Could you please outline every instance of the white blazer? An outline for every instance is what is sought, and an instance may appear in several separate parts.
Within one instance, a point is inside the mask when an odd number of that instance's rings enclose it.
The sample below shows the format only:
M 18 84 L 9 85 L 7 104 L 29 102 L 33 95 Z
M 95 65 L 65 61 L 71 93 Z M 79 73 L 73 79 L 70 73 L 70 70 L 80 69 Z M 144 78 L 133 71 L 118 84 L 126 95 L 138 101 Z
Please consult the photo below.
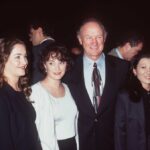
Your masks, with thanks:
M 38 82 L 31 87 L 32 91 L 30 98 L 31 101 L 33 101 L 33 106 L 36 112 L 36 123 L 35 121 L 37 128 L 38 132 L 42 147 L 43 150 L 59 150 L 59 149 L 57 141 L 55 132 L 54 119 L 52 104 L 50 100 L 50 96 L 47 90 L 43 88 L 39 81 Z M 77 122 L 78 118 L 77 116 L 76 123 L 76 136 L 77 150 L 79 150 L 79 144 L 77 128 Z

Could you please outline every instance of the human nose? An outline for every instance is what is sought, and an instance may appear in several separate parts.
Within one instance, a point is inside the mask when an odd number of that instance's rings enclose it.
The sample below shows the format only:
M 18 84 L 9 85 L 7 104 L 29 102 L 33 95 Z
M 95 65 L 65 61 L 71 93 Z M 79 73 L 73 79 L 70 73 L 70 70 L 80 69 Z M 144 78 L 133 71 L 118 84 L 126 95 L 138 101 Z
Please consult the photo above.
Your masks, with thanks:
M 147 73 L 150 74 L 150 66 L 147 70 Z
M 92 39 L 92 43 L 95 44 L 97 44 L 97 40 L 94 36 Z
M 24 57 L 22 60 L 22 64 L 25 65 L 29 64 L 28 63 L 27 57 Z
M 54 66 L 56 71 L 59 71 L 60 70 L 60 66 L 61 65 L 57 64 Z

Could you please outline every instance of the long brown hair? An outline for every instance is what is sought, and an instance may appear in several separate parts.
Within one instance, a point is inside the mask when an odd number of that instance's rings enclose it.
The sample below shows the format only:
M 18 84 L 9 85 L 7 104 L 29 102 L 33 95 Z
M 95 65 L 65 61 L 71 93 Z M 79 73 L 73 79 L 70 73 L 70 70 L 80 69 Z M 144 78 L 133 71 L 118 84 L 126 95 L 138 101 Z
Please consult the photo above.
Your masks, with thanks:
M 15 38 L 2 38 L 4 39 L 0 39 L 0 89 L 6 81 L 7 84 L 7 79 L 4 75 L 4 70 L 6 62 L 7 62 L 10 55 L 13 49 L 16 44 L 21 44 L 25 46 L 26 47 L 24 42 L 22 40 Z M 19 80 L 18 84 L 19 88 L 23 91 L 26 97 L 28 98 L 31 93 L 31 90 L 28 85 L 28 68 L 26 68 L 26 74 L 23 76 L 19 78 Z

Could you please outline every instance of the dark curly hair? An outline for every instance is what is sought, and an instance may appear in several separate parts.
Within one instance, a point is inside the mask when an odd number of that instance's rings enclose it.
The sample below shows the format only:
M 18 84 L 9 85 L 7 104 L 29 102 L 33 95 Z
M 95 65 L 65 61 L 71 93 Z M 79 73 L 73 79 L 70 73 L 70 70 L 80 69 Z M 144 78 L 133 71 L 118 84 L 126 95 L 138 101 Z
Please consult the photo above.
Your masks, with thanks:
M 72 63 L 69 51 L 68 50 L 64 45 L 54 42 L 54 43 L 49 44 L 42 52 L 41 58 L 40 61 L 40 69 L 42 73 L 46 76 L 46 73 L 44 65 L 49 59 L 50 57 L 56 59 L 60 60 L 61 61 L 67 62 L 67 69 L 69 69 Z
M 16 44 L 21 44 L 25 46 L 26 47 L 24 42 L 19 39 L 15 38 L 2 38 L 4 39 L 0 39 L 0 88 L 5 84 L 3 83 L 7 83 L 7 79 L 4 75 L 4 70 L 6 62 L 7 62 L 10 55 L 13 49 Z M 27 98 L 28 99 L 31 93 L 31 89 L 28 85 L 28 68 L 26 68 L 26 75 L 19 78 L 18 87 L 19 85 L 19 87 L 24 93 Z

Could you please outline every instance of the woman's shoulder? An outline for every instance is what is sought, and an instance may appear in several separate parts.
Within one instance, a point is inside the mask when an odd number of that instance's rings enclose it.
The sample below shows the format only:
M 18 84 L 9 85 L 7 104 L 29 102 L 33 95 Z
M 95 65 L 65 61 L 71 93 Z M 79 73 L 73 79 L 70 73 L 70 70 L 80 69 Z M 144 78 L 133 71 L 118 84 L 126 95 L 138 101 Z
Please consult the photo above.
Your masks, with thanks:
M 41 88 L 41 86 L 40 82 L 38 82 L 34 84 L 31 86 L 31 89 L 36 89 Z
M 45 88 L 44 88 L 40 82 L 37 83 L 31 86 L 31 90 L 32 90 L 30 97 L 31 100 L 35 102 L 41 102 L 46 100 L 46 102 L 48 98 L 49 100 L 49 96 L 48 93 Z
M 40 82 L 37 82 L 37 83 L 31 86 L 32 92 L 32 93 L 36 93 L 39 94 L 45 92 L 45 90 Z
M 62 83 L 65 89 L 65 92 L 69 93 L 68 92 L 70 93 L 70 90 L 67 84 L 66 83 Z
M 124 102 L 126 102 L 130 100 L 129 92 L 125 87 L 124 89 L 120 89 L 117 96 L 117 100 Z
M 31 90 L 32 90 L 30 97 L 31 99 L 36 97 L 36 99 L 41 97 L 42 94 L 43 96 L 42 91 L 43 91 L 41 86 L 40 82 L 37 83 L 31 86 Z
M 8 97 L 8 94 L 9 96 L 12 92 L 12 90 L 9 85 L 4 84 L 1 88 L 0 86 L 0 98 L 4 97 Z

